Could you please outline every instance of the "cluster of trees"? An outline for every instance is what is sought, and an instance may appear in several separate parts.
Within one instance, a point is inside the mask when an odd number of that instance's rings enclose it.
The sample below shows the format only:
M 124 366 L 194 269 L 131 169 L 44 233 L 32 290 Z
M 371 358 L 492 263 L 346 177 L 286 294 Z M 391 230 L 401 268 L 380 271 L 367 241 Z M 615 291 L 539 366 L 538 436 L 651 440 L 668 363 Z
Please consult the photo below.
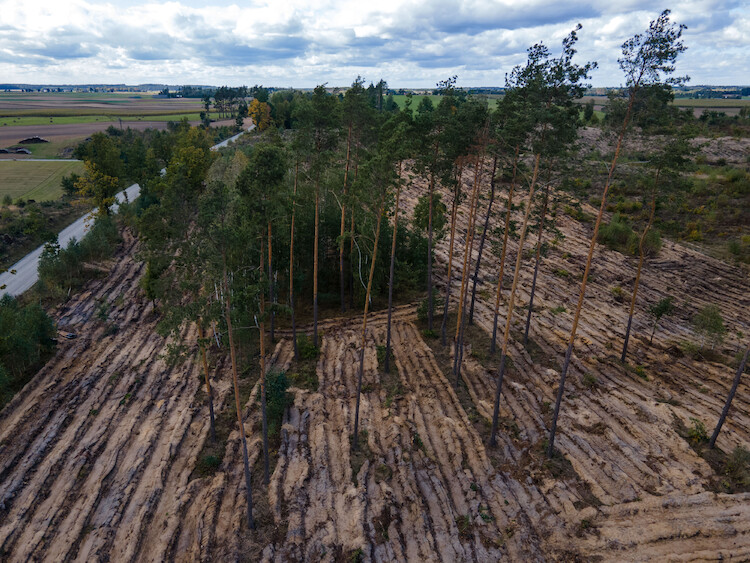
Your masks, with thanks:
M 441 344 L 453 347 L 455 385 L 459 385 L 466 327 L 472 321 L 480 262 L 491 252 L 484 252 L 495 200 L 502 209 L 501 246 L 489 250 L 499 258 L 494 300 L 493 354 L 499 343 L 499 367 L 490 444 L 495 444 L 502 385 L 521 273 L 524 264 L 526 238 L 537 234 L 531 254 L 534 270 L 524 340 L 528 339 L 542 248 L 556 228 L 550 214 L 552 188 L 565 184 L 558 164 L 570 154 L 582 122 L 578 103 L 595 62 L 574 63 L 579 26 L 565 38 L 557 58 L 542 43 L 529 48 L 527 62 L 508 73 L 503 97 L 492 112 L 486 101 L 457 89 L 455 76 L 438 84 L 440 101 L 406 99 L 405 109 L 389 108 L 386 83 L 366 87 L 359 77 L 342 97 L 330 95 L 322 85 L 311 93 L 275 92 L 268 102 L 257 100 L 269 127 L 257 144 L 219 154 L 212 152 L 206 131 L 184 127 L 174 133 L 166 150 L 155 137 L 146 147 L 138 227 L 147 268 L 142 283 L 148 297 L 158 303 L 163 316 L 161 330 L 180 339 L 189 325 L 196 327 L 213 427 L 212 395 L 207 361 L 208 331 L 221 335 L 230 352 L 236 411 L 244 459 L 249 526 L 253 526 L 251 482 L 239 392 L 238 331 L 257 331 L 263 434 L 264 478 L 268 482 L 267 337 L 273 341 L 279 317 L 289 318 L 297 356 L 296 326 L 301 316 L 312 318 L 312 344 L 318 346 L 320 308 L 341 312 L 363 308 L 353 446 L 358 448 L 359 405 L 369 309 L 374 299 L 388 299 L 386 362 L 390 357 L 390 328 L 393 294 L 426 290 L 425 313 L 427 329 L 438 335 L 435 310 L 442 297 Z M 553 456 L 555 432 L 593 256 L 623 140 L 633 122 L 654 108 L 641 100 L 641 91 L 665 92 L 680 79 L 663 79 L 673 72 L 675 58 L 685 49 L 680 39 L 683 27 L 672 24 L 666 11 L 643 33 L 625 42 L 620 65 L 628 82 L 624 100 L 613 99 L 609 125 L 617 130 L 617 143 L 601 196 L 561 375 L 547 452 Z M 649 222 L 638 239 L 639 263 L 622 354 L 624 362 L 640 277 L 661 178 L 679 165 L 686 149 L 678 141 L 666 144 L 650 159 L 651 183 L 643 198 L 651 200 Z M 87 147 L 88 181 L 96 182 L 96 172 L 117 179 L 116 142 L 96 139 Z M 436 295 L 433 250 L 438 237 L 449 236 L 448 281 L 458 272 L 462 280 L 456 296 L 450 282 Z M 425 186 L 411 222 L 400 221 L 401 189 L 416 177 Z M 518 239 L 510 288 L 503 288 L 508 238 Z M 451 304 L 455 304 L 456 328 L 448 341 L 447 324 Z M 510 219 L 513 208 L 523 209 L 520 225 Z M 496 192 L 499 183 L 508 185 L 505 201 Z M 499 325 L 501 302 L 506 306 L 504 326 Z M 489 193 L 485 193 L 482 176 L 490 175 Z M 461 260 L 454 260 L 456 245 L 462 245 Z M 463 216 L 457 212 L 464 203 L 469 213 Z M 451 201 L 442 202 L 441 185 Z M 120 148 L 121 167 L 128 163 Z M 484 216 L 480 201 L 489 201 Z
M 0 298 L 0 408 L 23 386 L 54 350 L 56 329 L 54 323 L 47 315 L 42 307 L 37 304 L 22 305 L 14 298 L 6 294 Z

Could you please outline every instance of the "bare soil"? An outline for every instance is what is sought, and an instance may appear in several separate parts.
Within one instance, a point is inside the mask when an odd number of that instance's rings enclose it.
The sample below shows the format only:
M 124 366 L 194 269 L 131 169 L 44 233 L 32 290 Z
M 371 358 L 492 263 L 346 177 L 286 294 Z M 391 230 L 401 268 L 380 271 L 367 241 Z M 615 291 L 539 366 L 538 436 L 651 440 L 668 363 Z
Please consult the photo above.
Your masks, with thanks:
M 156 317 L 137 285 L 144 268 L 132 258 L 136 243 L 129 237 L 106 279 L 93 284 L 56 313 L 59 325 L 80 338 L 62 343 L 57 354 L 0 414 L 0 557 L 8 560 L 229 561 L 404 561 L 705 560 L 750 558 L 750 493 L 714 493 L 715 470 L 679 432 L 696 418 L 712 429 L 731 383 L 733 370 L 722 362 L 699 361 L 679 351 L 681 341 L 695 341 L 688 320 L 703 304 L 718 304 L 732 335 L 746 323 L 750 294 L 746 272 L 669 241 L 644 267 L 628 366 L 617 361 L 628 309 L 609 292 L 615 284 L 629 291 L 635 276 L 636 260 L 598 246 L 555 442 L 562 456 L 548 463 L 542 455 L 566 341 L 591 227 L 560 213 L 556 222 L 567 237 L 542 261 L 529 349 L 513 337 L 501 404 L 503 423 L 497 448 L 485 446 L 497 372 L 487 350 L 498 259 L 487 253 L 481 271 L 474 331 L 457 390 L 445 366 L 452 352 L 422 336 L 414 305 L 399 307 L 393 317 L 393 350 L 396 372 L 382 374 L 377 351 L 385 342 L 385 311 L 373 312 L 369 322 L 360 417 L 362 448 L 356 455 L 350 447 L 355 405 L 360 318 L 324 320 L 316 384 L 293 389 L 294 403 L 285 416 L 269 486 L 262 486 L 259 412 L 251 391 L 243 409 L 259 529 L 245 529 L 244 481 L 237 428 L 228 433 L 220 465 L 203 476 L 197 471 L 208 437 L 208 412 L 195 353 L 185 364 L 169 365 L 164 357 L 168 343 L 154 332 Z M 750 448 L 750 385 L 742 381 L 717 446 L 726 453 L 739 445 Z M 218 417 L 233 404 L 226 352 L 214 350 L 213 379 Z M 651 346 L 646 306 L 669 294 L 676 298 L 678 313 L 663 320 Z M 282 334 L 270 358 L 274 367 L 294 373 L 291 342 Z M 528 302 L 532 268 L 525 264 L 512 329 L 522 331 L 522 308 Z M 418 181 L 403 194 L 409 214 L 424 186 Z M 436 272 L 445 276 L 447 239 L 438 243 Z M 462 249 L 468 209 L 460 208 L 458 250 Z M 101 301 L 109 304 L 107 322 L 95 315 Z M 457 296 L 460 284 L 457 265 L 450 278 Z M 514 263 L 518 244 L 510 242 L 508 264 Z M 737 344 L 730 336 L 722 352 L 731 353 Z M 190 330 L 184 340 L 195 350 L 195 334 Z M 554 274 L 561 268 L 572 273 L 567 279 Z

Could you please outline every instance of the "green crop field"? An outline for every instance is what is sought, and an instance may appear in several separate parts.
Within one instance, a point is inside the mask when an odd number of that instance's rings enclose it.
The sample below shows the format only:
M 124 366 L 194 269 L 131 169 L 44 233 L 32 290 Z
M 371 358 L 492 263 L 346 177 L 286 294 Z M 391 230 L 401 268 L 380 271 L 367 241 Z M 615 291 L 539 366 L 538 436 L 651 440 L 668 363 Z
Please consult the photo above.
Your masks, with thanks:
M 21 198 L 28 200 L 44 201 L 55 200 L 62 196 L 61 178 L 74 172 L 79 174 L 83 174 L 83 162 L 67 161 L 51 162 L 0 160 L 0 199 L 8 195 L 14 200 Z

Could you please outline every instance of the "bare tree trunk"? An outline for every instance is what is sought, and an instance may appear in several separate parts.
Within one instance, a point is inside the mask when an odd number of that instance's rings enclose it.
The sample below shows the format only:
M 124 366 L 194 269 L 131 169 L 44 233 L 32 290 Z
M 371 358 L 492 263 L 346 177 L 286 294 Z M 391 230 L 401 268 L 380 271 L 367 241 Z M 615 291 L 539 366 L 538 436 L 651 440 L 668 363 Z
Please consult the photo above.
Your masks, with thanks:
M 513 194 L 516 182 L 517 167 L 519 155 L 520 146 L 516 146 L 513 164 L 513 175 L 511 184 L 508 195 L 508 199 L 504 230 L 503 241 L 500 262 L 500 268 L 497 285 L 493 319 L 493 330 L 489 352 L 491 356 L 495 353 L 496 347 L 497 328 L 503 278 L 504 273 L 505 259 L 507 252 L 507 247 L 512 209 Z
M 260 315 L 259 332 L 260 354 L 260 372 L 261 394 L 262 428 L 264 468 L 264 482 L 267 486 L 269 482 L 269 463 L 268 440 L 267 412 L 266 391 L 265 349 L 265 325 L 264 321 L 265 307 L 264 293 L 260 291 Z M 263 241 L 261 236 L 260 266 L 259 273 L 262 276 L 264 262 L 264 254 Z M 269 224 L 269 236 L 270 234 L 270 222 Z
M 533 303 L 535 294 L 536 284 L 541 256 L 541 251 L 543 236 L 544 224 L 547 212 L 550 186 L 548 177 L 548 183 L 546 187 L 543 205 L 543 209 L 541 217 L 539 230 L 536 250 L 535 265 L 529 303 L 526 323 L 525 327 L 523 344 L 525 347 L 528 343 L 528 335 L 530 327 L 530 323 L 533 310 Z
M 520 272 L 523 255 L 523 250 L 528 221 L 533 203 L 533 198 L 538 174 L 540 158 L 540 154 L 536 154 L 534 168 L 528 197 L 528 201 L 520 234 L 519 243 L 512 286 L 508 304 L 500 365 L 496 390 L 491 434 L 489 442 L 491 446 L 496 446 L 496 435 L 498 426 L 499 410 L 499 405 L 508 345 L 516 291 Z
M 724 423 L 733 399 L 737 389 L 742 375 L 745 369 L 750 351 L 750 345 L 749 343 L 736 374 L 726 402 L 717 425 L 709 442 L 709 447 L 713 450 L 717 438 Z
M 349 254 L 350 258 L 349 281 L 349 308 L 350 310 L 354 308 L 354 238 L 355 220 L 353 210 L 352 211 L 350 221 L 350 252 Z
M 275 313 L 273 310 L 273 306 L 275 302 L 275 297 L 274 280 L 272 262 L 272 226 L 270 220 L 268 223 L 268 265 L 269 287 L 269 303 L 272 308 L 270 315 L 270 341 L 275 342 Z
M 225 253 L 222 251 L 224 296 L 225 306 L 225 319 L 227 323 L 228 336 L 230 347 L 230 354 L 235 400 L 235 405 L 238 423 L 238 429 L 241 441 L 244 466 L 244 471 L 246 491 L 247 511 L 247 522 L 250 529 L 255 529 L 253 514 L 251 480 L 250 470 L 244 424 L 243 424 L 238 381 L 238 372 L 235 347 L 231 319 L 231 307 L 230 296 L 227 277 L 226 258 Z
M 431 174 L 428 193 L 429 201 L 428 224 L 428 253 L 427 276 L 428 304 L 428 309 L 427 313 L 428 321 L 428 330 L 433 331 L 433 298 L 432 275 L 433 247 L 433 204 L 434 182 L 434 174 Z
M 624 339 L 623 348 L 621 356 L 621 362 L 625 363 L 627 355 L 628 346 L 637 294 L 639 287 L 640 278 L 645 255 L 644 246 L 646 236 L 652 225 L 655 214 L 656 187 L 661 169 L 657 169 L 654 190 L 652 197 L 650 214 L 648 222 L 641 236 L 639 243 L 639 260 L 630 307 L 626 331 Z M 653 339 L 653 331 L 651 337 Z
M 460 379 L 460 362 L 461 358 L 460 354 L 463 332 L 463 315 L 465 307 L 466 296 L 468 289 L 468 275 L 470 270 L 474 233 L 474 227 L 477 208 L 477 195 L 483 161 L 483 155 L 477 155 L 475 163 L 475 175 L 470 204 L 462 269 L 462 276 L 457 313 L 456 326 L 456 333 L 454 339 L 454 353 L 453 374 L 455 377 L 455 386 L 458 387 Z
M 314 238 L 314 294 L 313 305 L 314 309 L 313 314 L 313 344 L 316 348 L 318 345 L 318 263 L 319 237 L 319 181 L 316 179 L 315 192 L 315 215 Z
M 447 323 L 452 283 L 453 251 L 454 247 L 457 208 L 461 190 L 462 174 L 462 164 L 459 169 L 458 178 L 454 193 L 451 212 L 451 225 L 449 245 L 449 251 L 447 271 L 447 276 L 443 312 L 443 317 L 441 323 L 441 345 L 446 347 L 447 341 Z
M 352 130 L 352 123 L 350 123 L 348 128 L 347 141 L 346 161 L 345 168 L 343 194 L 343 198 L 341 206 L 340 238 L 339 251 L 340 286 L 341 313 L 345 313 L 345 307 L 344 254 L 345 215 L 345 203 L 347 192 L 347 184 L 350 161 L 350 153 Z
M 587 282 L 594 251 L 603 214 L 606 204 L 606 200 L 627 127 L 632 111 L 635 95 L 638 89 L 638 83 L 631 90 L 627 111 L 618 140 L 601 199 L 600 207 L 591 240 L 580 291 L 569 339 L 568 347 L 560 377 L 560 380 L 547 447 L 547 457 L 552 458 L 554 451 L 554 442 L 560 407 L 564 391 L 564 386 L 571 358 L 581 311 L 584 301 Z
M 391 336 L 392 303 L 395 267 L 395 255 L 399 215 L 399 208 L 401 184 L 401 172 L 402 162 L 399 161 L 398 181 L 396 194 L 394 218 L 390 263 L 389 287 L 388 304 L 387 330 L 385 359 L 384 364 L 384 369 L 385 373 L 390 373 Z
M 478 251 L 478 255 L 474 273 L 468 322 L 469 325 L 473 325 L 473 319 L 475 303 L 476 291 L 483 250 L 489 225 L 495 193 L 495 177 L 498 158 L 496 154 L 493 159 L 493 165 L 491 177 L 490 192 L 490 199 L 488 205 Z
M 292 334 L 294 354 L 295 361 L 299 360 L 296 329 L 296 322 L 294 302 L 293 272 L 294 268 L 294 244 L 295 224 L 296 202 L 297 183 L 298 177 L 299 162 L 295 163 L 295 174 L 292 203 L 292 210 L 290 236 L 290 255 L 289 278 L 289 299 L 291 312 Z
M 369 307 L 369 303 L 372 284 L 377 254 L 377 250 L 382 219 L 384 203 L 384 194 L 380 203 L 372 258 L 366 294 L 363 317 L 361 347 L 359 362 L 357 392 L 353 444 L 353 449 L 358 450 L 358 444 L 359 410 L 363 374 L 364 356 L 366 341 L 367 316 Z
M 203 368 L 204 370 L 207 396 L 209 405 L 210 423 L 210 431 L 211 441 L 216 443 L 215 422 L 212 390 L 210 382 L 209 371 L 205 346 L 204 337 L 204 332 L 202 323 L 202 319 L 199 319 L 197 324 L 199 343 Z
M 350 254 L 349 252 L 350 259 L 349 284 L 349 308 L 350 310 L 354 308 L 354 258 L 354 245 L 355 223 L 354 211 L 352 208 L 350 224 Z M 354 174 L 354 182 L 356 182 L 358 175 L 358 164 L 359 142 L 358 136 L 355 140 Z

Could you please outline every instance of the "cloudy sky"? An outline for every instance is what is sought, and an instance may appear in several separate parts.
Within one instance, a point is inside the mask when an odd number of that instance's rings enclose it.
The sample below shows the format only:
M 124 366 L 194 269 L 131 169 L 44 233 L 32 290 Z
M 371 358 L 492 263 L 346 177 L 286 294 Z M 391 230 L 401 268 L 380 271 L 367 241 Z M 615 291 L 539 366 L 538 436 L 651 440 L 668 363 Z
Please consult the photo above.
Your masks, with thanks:
M 683 37 L 688 49 L 678 62 L 678 73 L 691 75 L 691 84 L 750 84 L 750 3 L 745 0 L 681 0 L 671 7 L 644 0 L 623 0 L 619 2 L 542 0 L 349 0 L 269 0 L 238 2 L 219 0 L 181 0 L 155 4 L 146 0 L 119 0 L 115 3 L 92 0 L 0 0 L 0 83 L 141 83 L 254 85 L 309 87 L 325 82 L 331 85 L 348 85 L 358 74 L 373 82 L 382 77 L 393 87 L 432 87 L 438 81 L 456 73 L 462 86 L 503 86 L 505 73 L 525 60 L 526 47 L 541 40 L 557 53 L 562 38 L 580 21 L 579 62 L 597 60 L 600 68 L 592 75 L 593 86 L 621 85 L 622 79 L 616 62 L 623 40 L 642 30 L 665 8 L 671 8 L 673 21 L 689 26 Z

